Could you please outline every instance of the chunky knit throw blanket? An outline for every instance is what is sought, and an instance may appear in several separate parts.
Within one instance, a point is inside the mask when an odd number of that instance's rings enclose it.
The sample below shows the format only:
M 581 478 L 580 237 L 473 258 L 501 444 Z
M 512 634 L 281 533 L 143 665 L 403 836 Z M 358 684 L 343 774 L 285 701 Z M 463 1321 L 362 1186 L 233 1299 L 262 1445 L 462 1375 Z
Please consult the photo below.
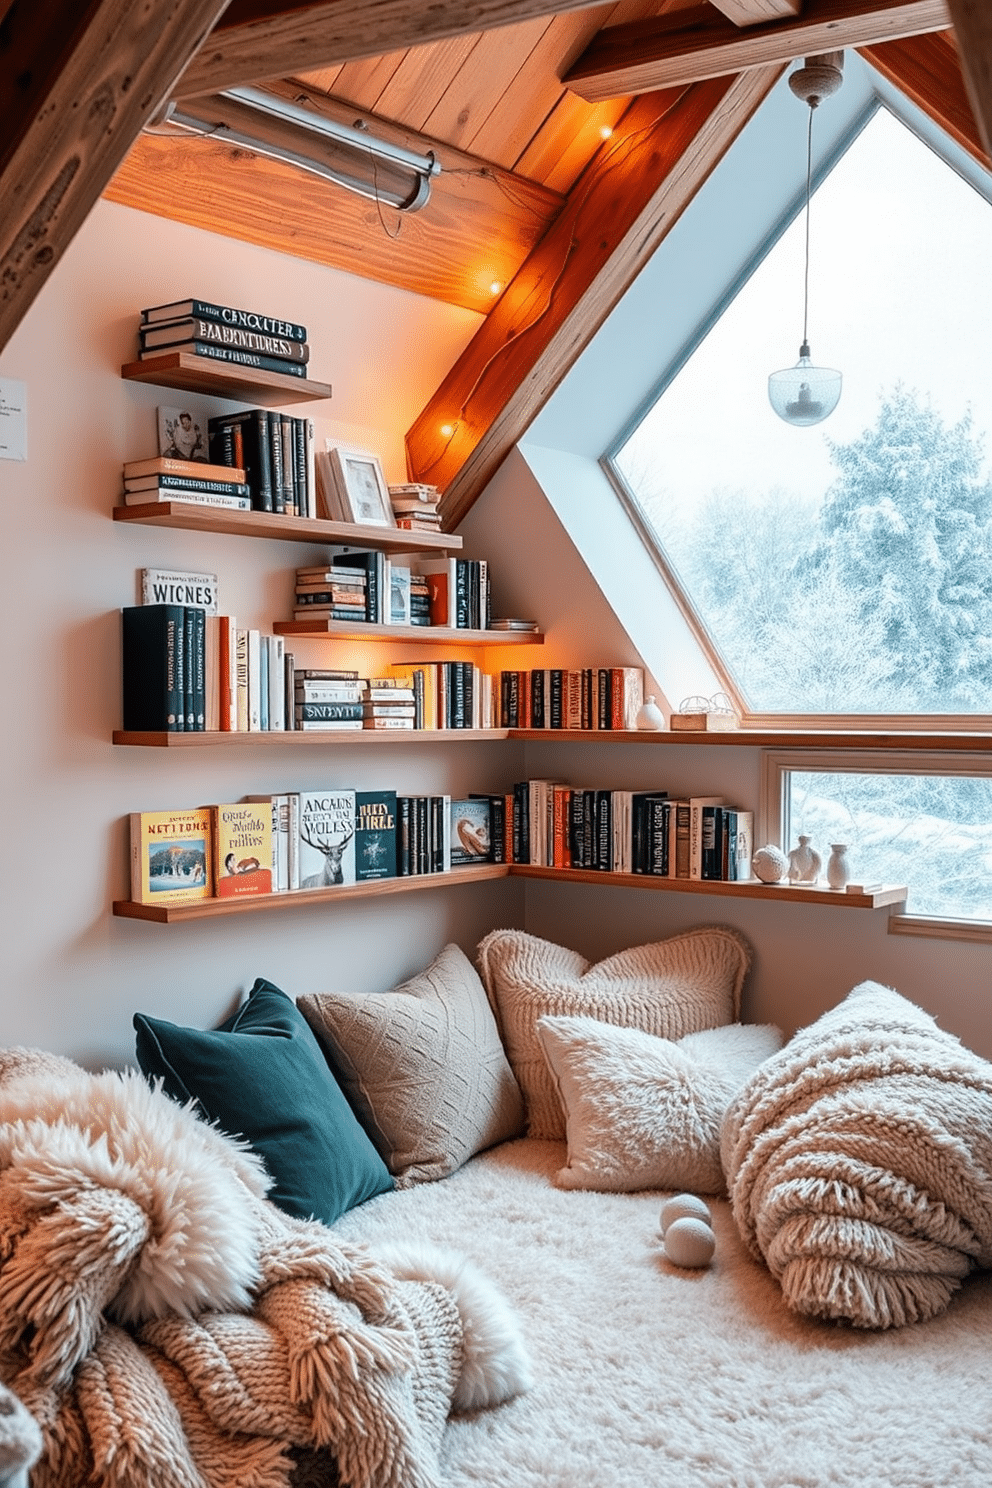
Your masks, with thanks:
M 296 1455 L 328 1448 L 328 1482 L 336 1469 L 347 1488 L 437 1488 L 439 1443 L 450 1406 L 458 1403 L 472 1349 L 454 1290 L 434 1280 L 400 1280 L 360 1247 L 337 1243 L 331 1229 L 289 1218 L 263 1198 L 268 1179 L 255 1156 L 131 1074 L 89 1075 L 67 1061 L 32 1051 L 0 1051 L 0 1375 L 40 1424 L 45 1449 L 31 1479 L 37 1488 L 288 1488 Z M 462 1404 L 492 1404 L 501 1394 L 475 1380 Z M 519 1383 L 504 1379 L 504 1399 Z
M 970 1269 L 992 1266 L 992 1065 L 966 1049 L 923 1011 L 878 983 L 865 982 L 755 1071 L 728 1111 L 722 1129 L 722 1157 L 737 1224 L 748 1247 L 778 1277 L 788 1304 L 797 1312 L 869 1328 L 888 1328 L 940 1314 Z

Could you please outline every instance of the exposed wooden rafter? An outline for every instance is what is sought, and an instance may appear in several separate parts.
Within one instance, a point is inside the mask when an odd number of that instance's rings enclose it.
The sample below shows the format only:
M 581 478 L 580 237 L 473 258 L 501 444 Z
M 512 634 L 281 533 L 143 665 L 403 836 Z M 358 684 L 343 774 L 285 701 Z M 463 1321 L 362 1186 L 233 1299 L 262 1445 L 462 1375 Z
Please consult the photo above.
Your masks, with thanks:
M 562 79 L 579 96 L 592 102 L 690 83 L 774 63 L 783 64 L 801 56 L 866 45 L 942 29 L 950 25 L 946 0 L 870 0 L 869 4 L 855 7 L 850 0 L 807 0 L 799 17 L 741 29 L 707 5 L 602 31 Z
M 407 451 L 412 478 L 436 482 L 443 490 L 444 525 L 450 530 L 463 516 L 570 367 L 772 87 L 782 69 L 769 68 L 634 100 L 618 127 L 573 188 L 567 205 L 407 434 Z
M 973 110 L 981 131 L 986 151 L 992 154 L 992 10 L 988 0 L 948 0 L 951 16 L 961 52 L 966 83 Z
M 985 166 L 992 165 L 966 91 L 958 54 L 951 32 L 941 32 L 860 49 L 866 60 L 937 123 L 948 134 Z
M 490 30 L 541 16 L 589 8 L 602 0 L 434 0 L 426 5 L 420 0 L 295 0 L 233 0 L 228 11 L 183 78 L 182 95 L 217 92 L 236 85 L 276 77 L 292 76 L 331 64 L 383 54 L 453 36 Z
M 402 218 L 387 206 L 380 213 L 375 204 L 294 168 L 224 143 L 221 136 L 204 139 L 147 135 L 138 140 L 105 193 L 110 200 L 218 233 L 386 282 L 482 313 L 493 307 L 492 282 L 508 283 L 564 203 L 564 196 L 428 137 L 363 112 L 376 136 L 420 153 L 434 152 L 443 168 L 434 180 L 428 209 Z M 357 109 L 291 84 L 268 84 L 270 91 L 305 101 L 308 107 L 339 123 L 354 124 Z M 228 99 L 197 100 L 210 119 L 236 118 L 237 108 Z M 280 131 L 271 121 L 265 127 L 273 140 Z
M 187 61 L 223 11 L 226 0 L 164 0 L 152 6 L 140 0 L 96 0 L 82 7 L 74 0 L 54 0 L 44 6 L 16 0 L 3 15 L 0 52 L 0 330 L 0 349 L 4 346 L 147 119 L 174 88 Z
M 746 27 L 784 17 L 798 15 L 802 9 L 803 0 L 712 0 L 713 5 L 725 16 L 737 26 Z

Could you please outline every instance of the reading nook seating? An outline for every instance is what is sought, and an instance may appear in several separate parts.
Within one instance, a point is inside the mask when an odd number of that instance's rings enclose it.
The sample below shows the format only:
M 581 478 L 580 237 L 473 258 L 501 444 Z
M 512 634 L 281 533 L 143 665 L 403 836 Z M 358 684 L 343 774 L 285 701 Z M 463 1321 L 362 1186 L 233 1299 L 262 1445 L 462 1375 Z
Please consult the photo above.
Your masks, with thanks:
M 14 1466 L 42 1453 L 30 1481 L 39 1488 L 261 1488 L 338 1483 L 362 1488 L 539 1487 L 661 1488 L 986 1487 L 992 1476 L 992 1387 L 987 1362 L 992 1290 L 992 1069 L 896 992 L 869 981 L 784 1046 L 778 1030 L 738 1021 L 750 950 L 736 931 L 705 927 L 589 965 L 581 956 L 516 930 L 488 934 L 474 964 L 453 944 L 405 985 L 372 997 L 334 990 L 293 1000 L 265 979 L 221 1028 L 202 1032 L 135 1015 L 140 1070 L 94 1075 L 40 1050 L 0 1052 L 0 1369 L 15 1398 L 0 1419 L 0 1471 L 6 1419 L 28 1435 Z M 708 1268 L 684 1269 L 667 1260 L 658 1229 L 663 1197 L 682 1189 L 707 1198 L 717 1247 Z

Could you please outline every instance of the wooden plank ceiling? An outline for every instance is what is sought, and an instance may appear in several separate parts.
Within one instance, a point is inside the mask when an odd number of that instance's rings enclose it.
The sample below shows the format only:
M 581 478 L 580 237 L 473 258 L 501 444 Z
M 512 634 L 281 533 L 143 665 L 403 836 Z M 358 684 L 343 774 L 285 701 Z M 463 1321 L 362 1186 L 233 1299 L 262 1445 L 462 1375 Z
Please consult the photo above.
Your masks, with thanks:
M 251 81 L 342 122 L 365 122 L 373 132 L 419 151 L 433 150 L 443 167 L 424 211 L 403 215 L 216 137 L 178 137 L 165 125 L 139 135 L 121 164 L 104 150 L 102 186 L 110 199 L 341 268 L 474 310 L 485 317 L 470 346 L 408 434 L 410 473 L 442 484 L 449 527 L 464 512 L 792 57 L 853 45 L 984 160 L 992 111 L 992 51 L 987 0 L 633 0 L 591 5 L 583 0 L 340 0 L 191 0 L 156 0 L 154 10 L 176 23 L 195 14 L 201 29 L 220 13 L 204 43 L 191 33 L 187 56 L 164 55 L 126 122 L 132 136 L 167 92 L 218 124 L 231 106 L 217 94 Z M 26 0 L 0 0 L 0 67 L 17 68 L 17 24 L 40 12 Z M 101 30 L 78 22 L 79 59 L 94 67 Z M 22 107 L 21 134 L 44 144 L 45 119 L 27 100 Z M 85 8 L 86 15 L 142 13 L 138 0 L 106 0 Z M 952 13 L 966 44 L 967 84 L 949 26 Z M 0 272 L 7 273 L 11 247 L 0 235 Z M 14 180 L 0 151 L 0 192 Z M 40 9 L 53 15 L 63 7 L 51 0 Z

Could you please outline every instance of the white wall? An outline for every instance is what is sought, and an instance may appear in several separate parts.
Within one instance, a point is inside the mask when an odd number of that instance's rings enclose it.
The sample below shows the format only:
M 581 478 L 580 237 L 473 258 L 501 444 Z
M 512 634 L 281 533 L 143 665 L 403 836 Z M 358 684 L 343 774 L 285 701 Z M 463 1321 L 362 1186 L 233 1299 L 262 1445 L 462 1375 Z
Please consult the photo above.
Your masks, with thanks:
M 512 747 L 451 745 L 366 751 L 221 748 L 197 752 L 114 748 L 109 739 L 120 722 L 119 608 L 135 601 L 136 574 L 143 565 L 216 571 L 224 610 L 261 629 L 291 614 L 293 568 L 321 556 L 312 546 L 113 524 L 122 460 L 155 453 L 155 406 L 187 399 L 119 379 L 120 363 L 134 359 L 139 308 L 190 296 L 246 305 L 309 325 L 313 375 L 334 385 L 331 404 L 310 405 L 319 431 L 378 450 L 391 480 L 405 478 L 402 435 L 475 328 L 476 315 L 107 203 L 98 204 L 0 359 L 0 375 L 27 383 L 29 458 L 25 464 L 0 461 L 2 507 L 0 669 L 4 682 L 3 790 L 8 848 L 0 858 L 0 921 L 4 951 L 0 1001 L 0 1042 L 45 1046 L 97 1064 L 127 1060 L 134 1046 L 130 1019 L 135 1009 L 207 1027 L 261 974 L 293 994 L 328 987 L 383 988 L 421 968 L 448 938 L 469 949 L 496 923 L 520 923 L 522 894 L 519 884 L 473 885 L 331 907 L 313 906 L 178 927 L 112 918 L 111 900 L 128 897 L 127 813 L 237 799 L 245 793 L 331 784 L 453 792 L 502 788 L 516 778 Z M 383 653 L 337 650 L 336 664 L 374 666 Z M 314 664 L 329 664 L 326 642 L 296 648 Z

